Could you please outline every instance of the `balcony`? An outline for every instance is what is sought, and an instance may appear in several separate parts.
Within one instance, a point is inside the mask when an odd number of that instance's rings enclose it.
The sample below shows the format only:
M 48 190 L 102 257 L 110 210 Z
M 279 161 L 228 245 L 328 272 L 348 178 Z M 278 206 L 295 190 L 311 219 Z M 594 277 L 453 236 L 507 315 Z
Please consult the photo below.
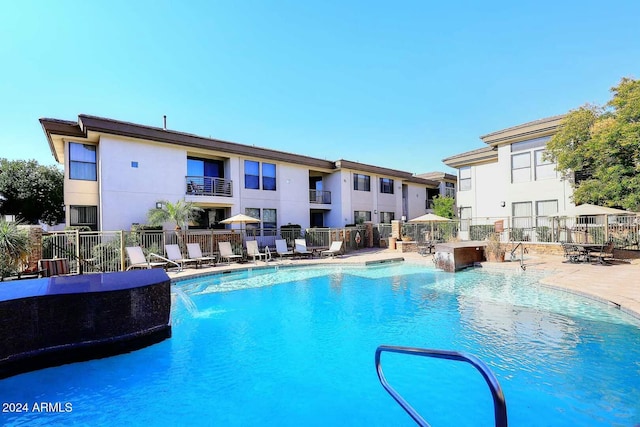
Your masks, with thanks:
M 310 203 L 317 204 L 331 204 L 331 191 L 324 191 L 309 189 L 309 199 Z
M 186 176 L 185 182 L 186 186 L 186 195 L 207 196 L 215 196 L 232 197 L 232 181 L 222 178 L 202 176 Z

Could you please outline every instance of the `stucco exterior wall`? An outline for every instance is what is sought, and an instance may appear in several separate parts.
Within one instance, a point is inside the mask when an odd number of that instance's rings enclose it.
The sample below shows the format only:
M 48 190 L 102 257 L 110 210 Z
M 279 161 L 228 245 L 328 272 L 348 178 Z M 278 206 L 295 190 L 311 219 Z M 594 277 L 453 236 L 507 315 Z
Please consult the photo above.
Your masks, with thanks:
M 146 212 L 155 206 L 156 201 L 167 200 L 174 202 L 183 198 L 185 193 L 186 159 L 186 150 L 180 147 L 158 144 L 137 142 L 137 143 L 102 136 L 99 146 L 99 159 L 98 163 L 100 195 L 100 227 L 105 230 L 129 229 L 133 223 L 146 223 Z M 132 167 L 132 162 L 137 162 L 137 167 Z

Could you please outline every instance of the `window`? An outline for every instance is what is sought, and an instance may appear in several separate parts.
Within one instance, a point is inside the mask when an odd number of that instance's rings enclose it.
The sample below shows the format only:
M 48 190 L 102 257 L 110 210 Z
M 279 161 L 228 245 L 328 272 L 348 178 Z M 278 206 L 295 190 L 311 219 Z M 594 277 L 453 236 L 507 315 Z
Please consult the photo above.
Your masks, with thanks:
M 246 232 L 250 235 L 254 235 L 259 234 L 260 224 L 258 223 L 246 223 L 245 228 Z M 245 208 L 245 214 L 253 218 L 260 219 L 260 208 Z
M 470 207 L 460 207 L 460 231 L 469 231 L 472 215 L 472 208 Z
M 445 192 L 444 196 L 446 197 L 455 198 L 455 187 L 454 183 L 448 182 L 446 182 L 445 185 Z
M 371 221 L 371 211 L 354 211 L 354 223 L 358 224 L 359 223 L 365 221 Z
M 263 190 L 267 190 L 276 191 L 276 164 L 264 163 L 262 165 L 262 186 Z
M 277 209 L 269 209 L 265 208 L 263 211 L 263 222 L 264 236 L 277 236 Z
M 395 213 L 393 212 L 380 212 L 380 222 L 383 223 L 391 223 L 391 221 L 395 219 Z
M 355 174 L 353 175 L 354 179 L 354 190 L 359 191 L 370 191 L 370 176 L 361 174 Z
M 245 188 L 250 189 L 259 189 L 259 162 L 247 160 L 246 159 L 244 163 L 245 167 Z
M 389 178 L 380 178 L 380 193 L 390 194 L 394 194 L 394 180 Z
M 556 174 L 555 163 L 549 160 L 544 159 L 545 150 L 539 150 L 534 152 L 535 158 L 535 178 L 536 180 L 556 178 Z
M 526 182 L 531 181 L 531 166 L 530 155 L 529 151 L 524 153 L 516 154 L 512 155 L 512 183 Z
M 97 206 L 70 206 L 70 226 L 84 226 L 89 227 L 93 231 L 97 231 Z
M 460 184 L 459 188 L 461 192 L 462 191 L 471 190 L 472 186 L 471 185 L 471 167 L 462 167 L 459 171 L 459 178 Z
M 536 226 L 539 227 L 545 226 L 548 227 L 552 226 L 552 221 L 547 217 L 558 212 L 558 200 L 548 200 L 546 201 L 536 201 Z
M 532 202 L 516 202 L 512 204 L 513 228 L 531 228 L 532 206 Z M 516 240 L 522 240 L 521 238 Z
M 70 162 L 69 177 L 71 179 L 97 181 L 96 155 L 96 146 L 92 145 L 69 142 L 69 158 Z

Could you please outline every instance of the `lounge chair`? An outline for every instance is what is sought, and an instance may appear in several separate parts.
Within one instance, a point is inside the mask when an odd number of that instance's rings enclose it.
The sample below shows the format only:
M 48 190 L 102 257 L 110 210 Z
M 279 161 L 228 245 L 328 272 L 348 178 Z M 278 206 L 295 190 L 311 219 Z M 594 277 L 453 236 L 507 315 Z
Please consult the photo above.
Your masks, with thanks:
M 308 250 L 307 248 L 305 239 L 295 239 L 295 243 L 294 254 L 303 256 L 302 255 L 310 257 L 313 257 L 313 252 Z
M 137 246 L 135 247 L 126 247 L 126 251 L 130 262 L 130 266 L 126 269 L 128 270 L 138 268 L 145 268 L 147 269 L 160 267 L 165 268 L 167 263 L 165 262 L 151 262 L 144 254 L 141 247 Z M 149 257 L 153 256 L 157 257 L 159 256 L 150 252 Z
M 582 262 L 586 260 L 587 256 L 586 252 L 580 250 L 576 246 L 569 243 L 561 242 L 562 247 L 564 256 L 569 262 L 574 263 Z
M 187 243 L 188 256 L 191 259 L 197 260 L 201 265 L 204 263 L 211 265 L 215 265 L 216 257 L 207 256 L 203 256 L 199 243 Z
M 330 246 L 331 247 L 327 250 L 321 251 L 321 257 L 324 256 L 329 256 L 334 257 L 337 255 L 341 255 L 342 251 L 342 249 L 343 241 L 333 241 Z
M 287 244 L 286 240 L 277 240 L 275 241 L 276 247 L 276 251 L 278 255 L 281 259 L 286 256 L 294 256 L 294 252 L 289 250 Z
M 242 260 L 242 256 L 234 254 L 230 242 L 218 242 L 220 257 L 223 261 L 226 259 L 228 264 L 230 264 L 231 260 L 238 261 Z
M 197 259 L 183 258 L 179 245 L 175 244 L 166 244 L 165 247 L 166 255 L 167 259 L 179 265 L 180 269 L 184 268 L 185 265 L 190 264 L 195 264 L 196 268 L 197 268 L 199 262 Z
M 247 256 L 251 256 L 253 259 L 254 264 L 256 262 L 256 258 L 260 260 L 264 257 L 266 263 L 267 258 L 267 254 L 263 252 L 260 252 L 258 246 L 258 242 L 255 240 L 246 241 Z
M 70 274 L 70 268 L 69 264 L 68 259 L 64 258 L 58 259 L 40 259 L 38 262 L 38 269 L 42 276 L 43 277 L 51 277 L 61 275 L 66 275 Z

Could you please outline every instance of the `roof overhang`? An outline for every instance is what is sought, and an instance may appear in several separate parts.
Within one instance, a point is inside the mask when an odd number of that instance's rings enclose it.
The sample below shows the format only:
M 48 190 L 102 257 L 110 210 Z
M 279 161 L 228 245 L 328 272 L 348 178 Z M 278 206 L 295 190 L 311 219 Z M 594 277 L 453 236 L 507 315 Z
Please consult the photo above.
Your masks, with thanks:
M 498 151 L 492 147 L 483 147 L 483 148 L 463 153 L 443 159 L 443 163 L 453 168 L 457 168 L 469 166 L 473 166 L 481 164 L 494 163 L 498 161 Z
M 480 137 L 485 143 L 494 147 L 499 145 L 510 144 L 522 141 L 551 135 L 555 134 L 560 125 L 565 117 L 565 115 L 560 115 L 542 119 L 512 127 L 491 133 Z

